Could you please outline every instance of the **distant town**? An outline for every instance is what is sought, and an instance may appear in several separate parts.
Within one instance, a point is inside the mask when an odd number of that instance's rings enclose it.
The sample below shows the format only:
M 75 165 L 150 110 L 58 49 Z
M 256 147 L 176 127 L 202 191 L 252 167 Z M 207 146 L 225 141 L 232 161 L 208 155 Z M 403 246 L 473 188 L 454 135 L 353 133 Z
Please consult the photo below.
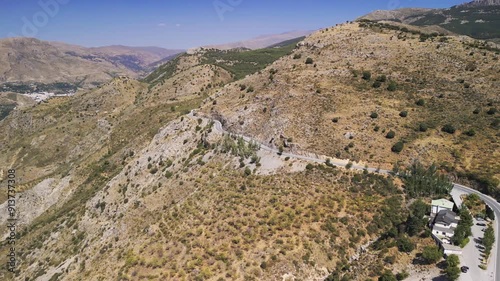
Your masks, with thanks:
M 23 95 L 29 97 L 33 99 L 37 102 L 42 102 L 54 97 L 65 97 L 72 96 L 76 93 L 74 91 L 70 91 L 66 93 L 61 93 L 43 92 L 26 93 L 21 95 Z

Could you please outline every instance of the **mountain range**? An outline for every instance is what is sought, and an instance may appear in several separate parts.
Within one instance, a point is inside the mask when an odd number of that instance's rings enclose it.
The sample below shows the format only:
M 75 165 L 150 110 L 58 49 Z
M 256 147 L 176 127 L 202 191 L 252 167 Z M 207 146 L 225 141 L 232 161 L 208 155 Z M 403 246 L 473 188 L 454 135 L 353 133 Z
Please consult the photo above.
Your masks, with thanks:
M 47 84 L 60 82 L 77 84 L 82 87 L 94 85 L 107 81 L 111 78 L 120 75 L 127 75 L 133 77 L 139 77 L 151 70 L 151 64 L 181 52 L 183 50 L 171 50 L 154 47 L 136 47 L 114 46 L 95 48 L 88 48 L 56 42 L 48 42 L 30 38 L 11 38 L 0 40 L 0 83 L 14 83 L 18 82 L 25 83 L 34 82 Z
M 252 39 L 235 42 L 225 44 L 211 45 L 204 46 L 203 48 L 213 48 L 223 50 L 233 49 L 237 48 L 258 49 L 267 47 L 277 43 L 300 37 L 306 36 L 312 33 L 312 31 L 290 31 L 292 32 L 287 32 L 279 34 L 263 35 Z
M 438 26 L 455 33 L 469 36 L 478 39 L 500 42 L 500 1 L 496 0 L 477 0 L 471 2 L 459 5 L 446 9 L 433 9 L 411 8 L 406 8 L 388 11 L 378 10 L 359 18 L 376 21 L 394 21 L 417 26 Z

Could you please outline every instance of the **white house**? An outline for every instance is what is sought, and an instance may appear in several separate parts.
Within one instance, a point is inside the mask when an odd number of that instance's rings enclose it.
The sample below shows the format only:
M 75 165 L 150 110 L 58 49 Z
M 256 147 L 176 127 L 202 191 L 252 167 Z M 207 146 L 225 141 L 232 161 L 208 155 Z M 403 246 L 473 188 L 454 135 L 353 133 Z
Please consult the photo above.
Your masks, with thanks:
M 450 240 L 453 236 L 459 220 L 459 216 L 455 213 L 449 210 L 445 209 L 438 212 L 435 217 L 432 228 L 432 234 L 444 243 L 446 244 L 450 244 Z
M 439 199 L 437 200 L 432 200 L 431 207 L 431 216 L 434 215 L 435 215 L 441 211 L 442 210 L 447 210 L 452 211 L 453 209 L 454 203 L 446 199 Z

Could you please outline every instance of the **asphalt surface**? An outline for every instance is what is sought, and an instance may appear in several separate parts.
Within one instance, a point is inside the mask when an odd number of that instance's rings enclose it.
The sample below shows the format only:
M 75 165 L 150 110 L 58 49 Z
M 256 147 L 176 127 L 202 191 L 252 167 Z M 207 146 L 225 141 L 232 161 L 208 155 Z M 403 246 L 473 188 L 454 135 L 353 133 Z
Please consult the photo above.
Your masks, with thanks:
M 500 203 L 491 197 L 471 188 L 453 183 L 453 192 L 459 192 L 465 194 L 470 194 L 475 193 L 494 211 L 496 219 L 494 222 L 495 236 L 495 244 L 489 260 L 488 267 L 486 272 L 474 266 L 468 265 L 471 268 L 469 272 L 461 275 L 461 280 L 468 281 L 468 280 L 479 281 L 500 281 L 500 265 L 497 264 L 497 257 L 500 250 L 499 236 L 500 230 L 500 225 L 498 221 L 500 218 Z M 319 157 L 306 156 L 287 153 L 282 153 L 282 156 L 309 161 L 317 163 L 325 163 L 326 159 L 322 159 Z M 476 247 L 475 251 L 468 250 L 463 252 L 468 256 L 461 259 L 464 263 L 470 260 L 470 263 L 475 265 L 474 258 L 479 258 L 480 251 Z M 370 172 L 384 174 L 390 174 L 391 172 L 387 170 L 372 168 L 361 166 L 355 163 L 352 163 L 351 169 L 362 170 L 367 170 Z M 344 167 L 348 164 L 348 160 L 332 159 L 331 157 L 330 161 L 333 166 Z M 230 132 L 225 131 L 221 123 L 217 120 L 213 120 L 215 129 L 222 133 L 228 133 Z M 278 149 L 272 148 L 263 144 L 260 144 L 260 149 L 271 152 L 278 153 Z M 254 141 L 251 138 L 241 135 L 231 133 L 233 136 L 242 137 L 246 142 Z M 480 234 L 482 238 L 482 233 L 478 233 L 477 227 L 473 227 L 474 238 Z M 469 247 L 471 246 L 475 247 L 476 243 L 472 238 Z M 189 115 L 190 117 L 194 118 L 193 110 Z
M 472 237 L 470 237 L 470 242 L 463 248 L 463 252 L 460 258 L 461 263 L 460 266 L 468 266 L 469 268 L 468 272 L 460 275 L 459 281 L 474 281 L 478 280 L 485 281 L 494 281 L 493 277 L 494 267 L 490 261 L 490 265 L 487 270 L 483 270 L 478 266 L 481 264 L 482 258 L 483 248 L 481 242 L 478 240 L 483 238 L 484 234 L 482 230 L 486 227 L 477 225 L 478 222 L 485 223 L 485 220 L 479 221 L 474 218 L 474 224 L 471 229 L 472 231 Z
M 496 200 L 491 197 L 484 194 L 478 191 L 462 185 L 454 184 L 454 189 L 458 191 L 462 192 L 466 194 L 477 194 L 485 203 L 489 205 L 492 210 L 494 211 L 496 219 L 493 221 L 495 232 L 495 244 L 490 257 L 487 270 L 488 274 L 488 279 L 484 279 L 484 281 L 494 280 L 496 281 L 500 281 L 500 265 L 498 265 L 498 254 L 500 250 L 499 236 L 500 230 L 500 224 L 497 222 L 500 218 L 500 204 Z M 473 281 L 479 280 L 483 281 L 483 279 L 479 279 L 475 276 L 471 276 Z M 473 243 L 474 241 L 469 242 Z M 473 229 L 474 232 L 474 226 Z

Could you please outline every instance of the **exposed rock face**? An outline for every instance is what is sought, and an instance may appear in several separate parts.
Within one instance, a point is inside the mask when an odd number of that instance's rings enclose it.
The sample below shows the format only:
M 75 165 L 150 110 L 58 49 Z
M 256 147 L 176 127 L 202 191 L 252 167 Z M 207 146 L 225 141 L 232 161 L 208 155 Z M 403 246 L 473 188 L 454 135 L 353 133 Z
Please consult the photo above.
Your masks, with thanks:
M 429 12 L 433 11 L 435 9 L 415 8 L 402 8 L 404 9 L 390 10 L 378 10 L 359 18 L 360 19 L 366 19 L 374 21 L 387 20 L 396 21 L 405 23 L 409 23 L 406 19 Z

